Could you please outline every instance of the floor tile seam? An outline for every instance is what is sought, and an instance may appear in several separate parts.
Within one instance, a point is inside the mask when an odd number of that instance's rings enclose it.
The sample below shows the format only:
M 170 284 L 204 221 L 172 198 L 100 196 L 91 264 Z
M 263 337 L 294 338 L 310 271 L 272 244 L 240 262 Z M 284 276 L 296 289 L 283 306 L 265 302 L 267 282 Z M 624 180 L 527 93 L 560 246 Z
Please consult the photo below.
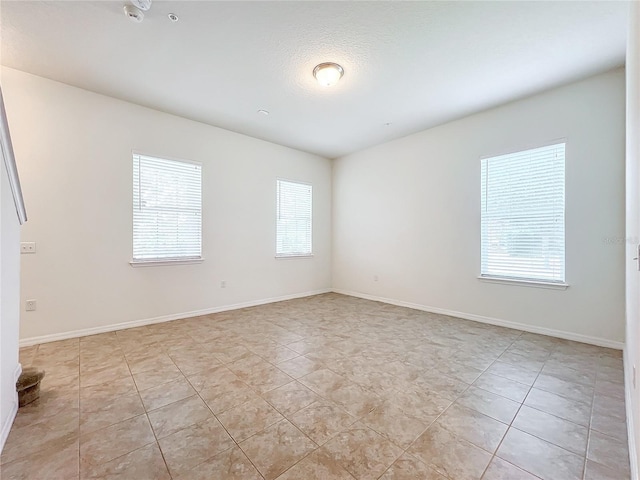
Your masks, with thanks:
M 131 367 L 125 355 L 125 361 L 135 388 L 145 411 L 144 414 L 147 420 L 150 429 L 155 439 L 155 443 L 161 455 L 167 472 L 171 478 L 173 478 L 163 451 L 160 446 L 158 437 L 152 424 L 150 418 L 140 394 L 140 391 L 135 381 Z
M 160 451 L 159 445 L 157 441 L 158 440 L 154 440 L 138 447 L 132 450 L 118 456 L 105 461 L 94 464 L 89 464 L 93 467 L 99 467 L 106 464 L 111 462 L 122 458 L 130 454 L 138 451 L 148 447 L 151 445 L 156 445 Z M 81 464 L 79 463 L 79 476 L 82 478 Z M 80 454 L 78 461 L 80 462 Z M 169 472 L 168 469 L 167 467 L 167 472 Z
M 264 477 L 258 469 L 257 467 L 240 446 L 240 442 L 239 442 L 233 437 L 228 429 L 220 419 L 213 411 L 211 408 L 201 395 L 201 391 L 205 389 L 204 388 L 199 392 L 191 382 L 188 377 L 185 376 L 186 380 L 189 382 L 196 392 L 196 394 L 204 404 L 208 408 L 212 415 L 217 421 L 225 431 L 235 446 L 241 450 L 243 454 L 262 478 L 264 479 Z M 220 413 L 223 413 L 227 411 L 238 406 L 234 406 Z M 201 463 L 200 465 L 214 457 L 213 456 Z M 241 404 L 239 405 L 243 405 L 249 402 L 250 400 Z M 248 384 L 247 387 L 252 388 Z M 230 371 L 232 371 L 225 366 L 224 366 Z M 243 383 L 242 380 L 237 379 Z M 229 448 L 234 448 L 233 446 Z M 269 427 L 267 426 L 265 429 Z
M 550 442 L 528 432 L 524 432 L 524 431 L 513 426 L 513 423 L 517 417 L 525 403 L 527 399 L 534 387 L 542 371 L 542 368 L 531 386 L 521 405 L 513 419 L 509 427 L 525 433 L 555 446 L 575 455 L 580 456 L 580 455 L 570 451 L 552 442 Z M 589 421 L 589 425 L 586 427 L 588 436 L 584 457 L 583 457 L 581 477 L 585 477 L 584 476 L 586 469 L 586 461 L 588 456 L 588 452 L 589 444 L 591 436 L 591 421 L 593 406 L 593 397 L 590 407 Z M 563 418 L 559 416 L 531 406 L 529 405 L 525 405 L 529 408 L 533 408 L 534 409 L 563 420 L 570 422 L 570 423 L 584 427 L 584 426 Z M 567 398 L 563 396 L 553 392 L 547 392 L 563 397 L 561 398 Z M 496 455 L 502 443 L 502 440 L 495 453 Z M 554 350 L 555 352 L 560 347 L 556 346 Z M 595 389 L 594 391 L 594 397 L 595 395 Z M 545 391 L 547 390 L 539 389 Z
M 272 426 L 280 422 L 286 418 L 283 418 L 267 426 L 263 429 L 238 442 L 234 439 L 228 431 L 228 433 L 236 445 L 241 451 L 242 453 L 248 460 L 252 465 L 258 474 L 264 479 L 265 477 L 254 462 L 240 444 L 260 433 Z M 224 427 L 226 431 L 226 426 L 225 428 L 223 424 L 223 429 Z
M 492 455 L 491 459 L 485 468 L 481 476 L 482 479 L 485 476 L 487 471 L 493 460 L 496 456 L 506 437 L 512 427 L 513 423 L 518 416 L 523 406 L 533 387 L 542 370 L 542 367 L 536 376 L 534 381 L 529 388 L 526 395 L 520 403 L 516 412 L 511 421 L 508 425 L 508 427 L 497 446 Z M 522 332 L 518 339 L 525 333 Z M 486 369 L 488 370 L 491 366 Z M 511 345 L 513 345 L 514 341 Z
M 590 409 L 593 409 L 593 400 L 595 395 L 592 394 L 590 403 L 584 400 L 580 400 L 572 397 L 569 397 L 563 394 L 556 391 L 551 390 L 545 387 L 538 386 L 534 384 L 530 388 L 542 391 L 555 395 L 567 400 L 585 405 L 590 407 Z M 590 415 L 591 417 L 591 412 Z

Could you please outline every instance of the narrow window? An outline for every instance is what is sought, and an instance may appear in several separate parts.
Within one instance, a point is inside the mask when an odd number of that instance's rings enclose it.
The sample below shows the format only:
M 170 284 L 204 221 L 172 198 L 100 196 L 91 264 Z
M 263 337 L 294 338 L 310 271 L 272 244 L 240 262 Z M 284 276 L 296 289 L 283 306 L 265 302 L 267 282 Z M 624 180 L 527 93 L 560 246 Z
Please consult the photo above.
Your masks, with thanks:
M 481 277 L 487 277 L 560 283 L 565 282 L 565 143 L 552 145 L 489 158 L 481 159 Z
M 281 180 L 277 180 L 277 211 L 276 234 L 276 257 L 305 256 L 312 256 L 312 186 L 308 184 Z
M 201 164 L 152 157 L 134 154 L 133 159 L 133 263 L 158 262 L 177 260 L 196 260 L 201 259 L 202 204 L 201 199 Z

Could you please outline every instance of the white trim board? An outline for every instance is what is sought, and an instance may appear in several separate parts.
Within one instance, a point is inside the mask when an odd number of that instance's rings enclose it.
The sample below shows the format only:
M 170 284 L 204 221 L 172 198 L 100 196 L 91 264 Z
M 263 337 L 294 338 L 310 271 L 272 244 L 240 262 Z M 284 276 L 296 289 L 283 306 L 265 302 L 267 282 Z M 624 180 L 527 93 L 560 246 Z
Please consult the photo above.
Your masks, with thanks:
M 553 329 L 524 324 L 490 317 L 427 306 L 363 293 L 334 288 L 333 292 L 341 294 L 385 303 L 433 313 L 445 315 L 513 329 L 584 343 L 620 350 L 623 350 L 624 343 L 616 341 Z
M 0 431 L 0 453 L 3 449 L 5 444 L 18 411 L 18 395 L 16 390 L 14 393 L 14 400 L 10 411 Z M 20 363 L 18 363 L 14 371 L 14 384 L 17 382 L 22 372 L 22 367 Z
M 632 370 L 628 357 L 628 350 L 625 348 L 623 353 L 625 389 L 625 403 L 627 430 L 629 454 L 631 476 L 631 480 L 638 480 L 638 461 L 635 440 L 635 429 L 634 427 L 636 419 L 634 417 L 633 407 L 631 395 L 633 379 L 630 378 Z
M 96 327 L 40 336 L 21 339 L 19 343 L 21 347 L 86 336 L 160 323 L 169 321 L 239 309 L 284 301 L 333 292 L 330 288 L 318 290 L 287 295 L 228 305 L 193 311 L 160 316 L 156 317 L 125 322 Z

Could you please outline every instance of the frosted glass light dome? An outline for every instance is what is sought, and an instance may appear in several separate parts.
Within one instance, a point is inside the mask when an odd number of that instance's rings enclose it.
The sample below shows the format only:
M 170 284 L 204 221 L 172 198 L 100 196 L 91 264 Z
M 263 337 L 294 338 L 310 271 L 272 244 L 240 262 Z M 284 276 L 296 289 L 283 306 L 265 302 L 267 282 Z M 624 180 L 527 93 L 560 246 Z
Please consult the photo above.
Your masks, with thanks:
M 328 62 L 317 65 L 314 69 L 313 73 L 319 84 L 325 87 L 329 87 L 337 84 L 340 79 L 344 74 L 343 68 L 339 65 L 335 63 Z

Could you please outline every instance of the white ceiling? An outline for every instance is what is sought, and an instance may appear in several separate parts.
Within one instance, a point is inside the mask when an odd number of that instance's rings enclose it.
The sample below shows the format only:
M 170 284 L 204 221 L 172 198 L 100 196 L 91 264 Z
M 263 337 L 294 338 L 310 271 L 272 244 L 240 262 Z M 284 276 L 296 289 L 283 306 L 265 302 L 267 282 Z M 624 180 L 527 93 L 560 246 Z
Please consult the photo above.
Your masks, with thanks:
M 277 2 L 155 1 L 140 25 L 127 20 L 122 9 L 126 1 L 2 1 L 0 8 L 1 61 L 4 65 L 128 101 L 331 158 L 430 127 L 573 80 L 624 64 L 628 4 L 624 2 Z M 314 65 L 327 61 L 337 62 L 345 68 L 345 76 L 336 87 L 324 89 L 311 77 Z M 180 21 L 172 24 L 166 15 L 171 12 L 179 15 Z M 269 117 L 256 113 L 260 108 L 270 111 Z

